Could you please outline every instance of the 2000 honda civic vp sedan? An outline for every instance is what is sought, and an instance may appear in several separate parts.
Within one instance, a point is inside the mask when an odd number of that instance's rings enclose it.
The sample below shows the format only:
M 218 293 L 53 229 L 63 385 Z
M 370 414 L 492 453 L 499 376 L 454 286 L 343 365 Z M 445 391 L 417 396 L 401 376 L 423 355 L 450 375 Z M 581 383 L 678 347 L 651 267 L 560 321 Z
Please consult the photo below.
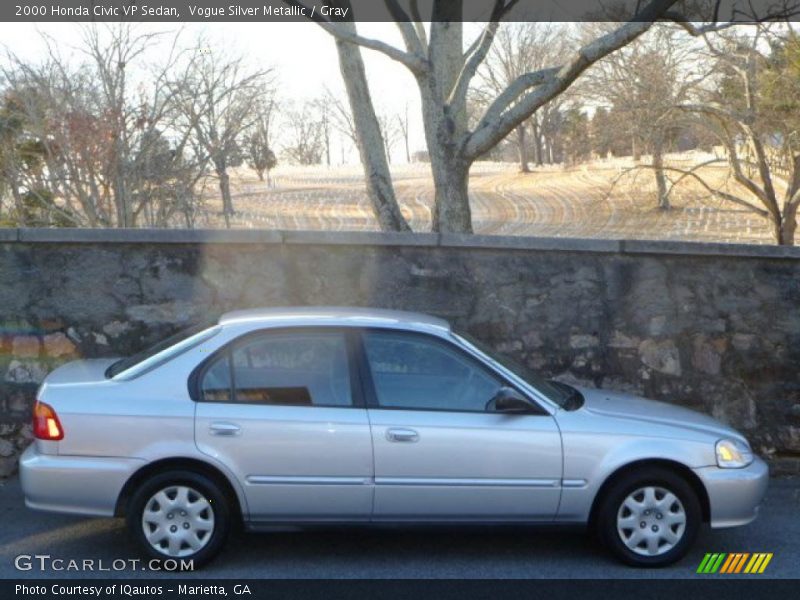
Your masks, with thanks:
M 37 509 L 100 516 L 125 516 L 133 537 L 154 558 L 183 557 L 201 565 L 219 552 L 234 521 L 256 531 L 280 524 L 351 523 L 587 523 L 618 558 L 634 566 L 663 566 L 685 555 L 704 521 L 715 527 L 740 526 L 755 519 L 769 473 L 741 434 L 709 417 L 679 407 L 597 389 L 581 389 L 544 379 L 434 317 L 373 309 L 307 308 L 249 310 L 225 314 L 215 325 L 179 334 L 136 356 L 119 360 L 81 360 L 53 370 L 40 388 L 34 411 L 35 442 L 21 457 L 21 479 L 27 506 Z

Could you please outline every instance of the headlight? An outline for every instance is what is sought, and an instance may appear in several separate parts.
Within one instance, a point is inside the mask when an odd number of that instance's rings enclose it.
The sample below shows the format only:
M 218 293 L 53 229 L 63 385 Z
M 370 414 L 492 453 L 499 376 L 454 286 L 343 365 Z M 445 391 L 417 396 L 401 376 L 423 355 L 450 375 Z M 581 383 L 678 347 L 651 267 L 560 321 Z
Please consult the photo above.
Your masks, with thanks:
M 718 466 L 722 468 L 741 468 L 746 466 L 753 462 L 753 455 L 752 451 L 747 443 L 736 439 L 721 439 L 716 444 L 716 456 Z

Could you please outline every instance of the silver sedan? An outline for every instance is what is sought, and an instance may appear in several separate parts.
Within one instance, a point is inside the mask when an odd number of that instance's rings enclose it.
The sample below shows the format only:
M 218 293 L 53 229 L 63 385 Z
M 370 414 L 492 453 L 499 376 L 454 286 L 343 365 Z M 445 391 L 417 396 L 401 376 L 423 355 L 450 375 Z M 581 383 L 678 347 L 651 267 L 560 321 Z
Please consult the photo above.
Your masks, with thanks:
M 417 314 L 372 309 L 308 308 L 249 310 L 225 314 L 216 324 L 183 332 L 132 358 L 75 361 L 53 371 L 41 386 L 34 411 L 35 441 L 21 457 L 21 479 L 28 507 L 56 512 L 126 517 L 132 536 L 149 557 L 181 557 L 201 566 L 219 552 L 234 521 L 254 531 L 281 525 L 364 523 L 547 523 L 588 525 L 616 557 L 633 566 L 663 566 L 684 556 L 704 522 L 715 528 L 745 525 L 755 518 L 768 481 L 768 470 L 740 433 L 710 417 L 680 407 L 598 389 L 581 389 L 545 379 L 435 318 Z

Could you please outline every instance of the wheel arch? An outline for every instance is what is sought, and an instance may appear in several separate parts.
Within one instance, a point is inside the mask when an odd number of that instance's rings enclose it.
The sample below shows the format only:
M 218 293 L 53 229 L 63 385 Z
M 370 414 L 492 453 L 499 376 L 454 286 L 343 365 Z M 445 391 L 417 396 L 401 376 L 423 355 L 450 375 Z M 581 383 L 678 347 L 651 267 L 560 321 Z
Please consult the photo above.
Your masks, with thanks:
M 240 497 L 229 477 L 217 467 L 200 459 L 187 457 L 171 457 L 157 460 L 146 464 L 132 474 L 125 483 L 119 494 L 116 502 L 114 516 L 119 517 L 125 517 L 128 503 L 138 486 L 152 476 L 170 470 L 185 470 L 192 471 L 210 478 L 219 485 L 223 492 L 231 502 L 232 513 L 238 521 L 243 521 L 245 514 Z
M 700 503 L 703 522 L 710 522 L 710 500 L 706 489 L 700 478 L 686 465 L 676 461 L 667 459 L 642 459 L 623 465 L 611 473 L 604 481 L 596 493 L 592 503 L 588 522 L 590 527 L 594 527 L 600 505 L 604 496 L 615 482 L 632 472 L 646 469 L 650 467 L 659 467 L 668 469 L 684 479 L 694 490 Z

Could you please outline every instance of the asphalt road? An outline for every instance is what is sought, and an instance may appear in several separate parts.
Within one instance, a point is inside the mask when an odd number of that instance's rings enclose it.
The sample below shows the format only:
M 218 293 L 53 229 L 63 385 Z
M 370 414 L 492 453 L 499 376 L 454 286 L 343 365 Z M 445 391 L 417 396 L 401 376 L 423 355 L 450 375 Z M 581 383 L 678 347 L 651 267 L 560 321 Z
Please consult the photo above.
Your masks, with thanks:
M 703 530 L 692 552 L 676 566 L 657 570 L 630 569 L 615 562 L 581 532 L 517 528 L 497 530 L 420 530 L 374 529 L 310 531 L 234 535 L 222 555 L 192 577 L 235 578 L 573 578 L 662 578 L 725 577 L 694 574 L 705 552 L 774 552 L 773 558 L 764 575 L 754 577 L 800 578 L 800 478 L 772 480 L 759 520 L 748 526 L 729 530 Z M 138 557 L 121 520 L 84 518 L 35 512 L 24 507 L 18 478 L 0 482 L 0 578 L 81 577 L 161 577 L 169 574 L 127 569 L 109 572 L 17 571 L 13 563 L 18 555 L 49 555 L 54 559 L 93 559 L 109 568 L 115 559 L 133 559 Z

